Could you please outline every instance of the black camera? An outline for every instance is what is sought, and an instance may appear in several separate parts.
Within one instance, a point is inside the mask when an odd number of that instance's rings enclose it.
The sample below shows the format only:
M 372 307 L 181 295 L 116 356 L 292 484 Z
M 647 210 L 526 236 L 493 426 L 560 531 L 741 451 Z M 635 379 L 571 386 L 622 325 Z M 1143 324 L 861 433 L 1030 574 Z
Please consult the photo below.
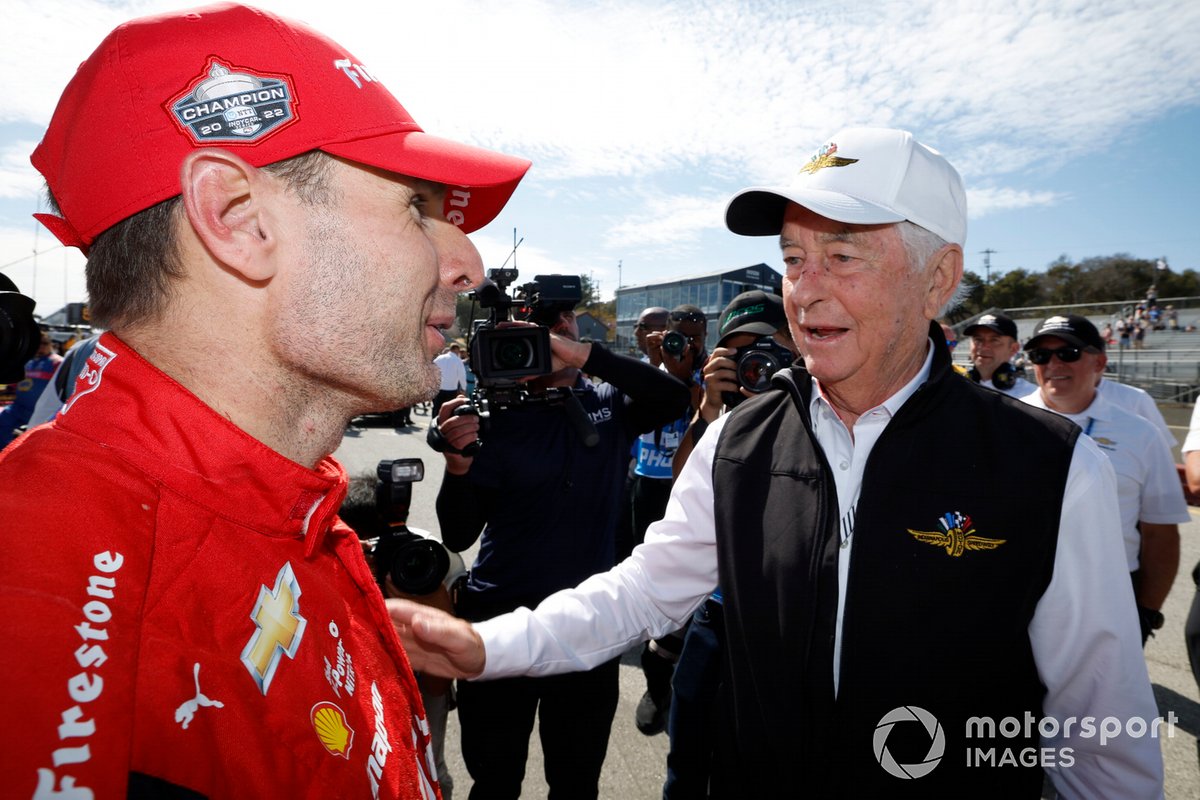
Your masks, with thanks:
M 424 479 L 424 468 L 421 458 L 380 460 L 377 468 L 376 509 L 388 527 L 380 536 L 371 551 L 377 580 L 382 590 L 388 577 L 399 591 L 412 595 L 426 595 L 432 593 L 445 581 L 451 566 L 450 554 L 440 542 L 409 529 L 406 523 L 412 497 L 412 483 Z
M 795 358 L 793 352 L 779 343 L 773 336 L 765 335 L 738 349 L 731 357 L 735 364 L 735 370 L 739 386 L 752 393 L 760 393 L 769 388 L 771 376 L 779 370 L 790 366 Z M 728 408 L 732 408 L 746 398 L 738 392 L 723 392 L 722 398 Z
M 8 384 L 20 382 L 24 377 L 24 364 L 36 355 L 41 339 L 41 331 L 34 319 L 35 302 L 30 298 L 19 293 L 18 287 L 6 276 L 0 272 L 0 383 Z
M 670 354 L 676 359 L 680 359 L 687 348 L 688 342 L 688 338 L 683 334 L 677 331 L 670 331 L 665 333 L 662 339 L 661 347 L 663 351 Z
M 470 346 L 471 364 L 481 387 L 514 385 L 517 379 L 548 374 L 553 371 L 548 328 L 562 311 L 572 311 L 582 300 L 581 280 L 578 276 L 556 275 L 538 275 L 532 282 L 516 288 L 511 296 L 505 291 L 519 276 L 515 268 L 489 270 L 489 281 L 470 294 L 481 306 L 490 310 L 489 320 L 476 322 Z M 539 327 L 500 328 L 499 323 L 515 318 L 537 323 Z

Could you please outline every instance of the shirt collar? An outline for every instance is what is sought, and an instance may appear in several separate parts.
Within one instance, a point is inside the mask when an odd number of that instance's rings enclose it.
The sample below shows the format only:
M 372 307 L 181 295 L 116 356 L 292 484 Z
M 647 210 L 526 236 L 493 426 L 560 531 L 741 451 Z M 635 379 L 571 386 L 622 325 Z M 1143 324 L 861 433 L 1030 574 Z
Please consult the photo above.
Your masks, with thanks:
M 859 418 L 864 418 L 877 409 L 882 409 L 887 419 L 893 418 L 899 410 L 928 379 L 931 372 L 934 350 L 927 342 L 926 354 L 923 364 L 910 381 L 879 405 L 864 412 Z M 814 376 L 813 380 L 814 390 L 812 400 L 810 404 L 810 417 L 814 419 L 821 408 L 821 404 L 833 411 L 833 407 L 825 397 L 819 381 Z
M 81 376 L 70 402 L 55 424 L 100 444 L 159 484 L 196 505 L 268 536 L 305 537 L 307 554 L 313 553 L 333 522 L 348 485 L 344 468 L 332 457 L 323 458 L 312 470 L 292 461 L 246 433 L 141 356 L 111 332 L 103 335 L 98 344 L 99 362 L 93 354 L 91 383 Z

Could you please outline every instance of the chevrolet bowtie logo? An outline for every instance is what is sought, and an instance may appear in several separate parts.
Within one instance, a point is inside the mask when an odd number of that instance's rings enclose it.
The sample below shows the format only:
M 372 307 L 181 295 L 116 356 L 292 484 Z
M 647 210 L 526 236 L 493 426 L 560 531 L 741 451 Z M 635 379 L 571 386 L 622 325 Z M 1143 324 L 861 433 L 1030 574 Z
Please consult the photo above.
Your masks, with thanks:
M 978 551 L 993 550 L 1005 543 L 1006 539 L 994 539 L 976 535 L 970 517 L 957 512 L 949 512 L 938 519 L 939 531 L 920 531 L 908 529 L 909 533 L 919 541 L 944 548 L 947 554 L 953 557 L 961 557 L 966 550 Z
M 282 656 L 294 657 L 306 627 L 306 620 L 299 614 L 299 601 L 301 591 L 290 564 L 286 563 L 279 573 L 273 590 L 268 590 L 266 586 L 261 586 L 257 601 L 250 616 L 258 628 L 252 636 L 241 654 L 241 659 L 265 696 L 266 695 Z
M 831 143 L 821 148 L 817 155 L 813 156 L 807 164 L 800 168 L 799 172 L 814 174 L 819 170 L 828 167 L 842 167 L 855 163 L 859 160 L 835 156 L 837 149 L 836 143 Z

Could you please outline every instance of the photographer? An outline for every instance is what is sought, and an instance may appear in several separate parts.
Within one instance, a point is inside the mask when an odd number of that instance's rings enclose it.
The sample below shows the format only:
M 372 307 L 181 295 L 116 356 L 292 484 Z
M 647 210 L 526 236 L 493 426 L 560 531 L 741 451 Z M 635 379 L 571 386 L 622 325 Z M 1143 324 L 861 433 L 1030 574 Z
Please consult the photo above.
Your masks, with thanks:
M 599 443 L 586 447 L 563 405 L 526 403 L 493 414 L 475 458 L 445 450 L 446 472 L 436 505 L 444 543 L 455 552 L 471 546 L 482 532 L 482 545 L 457 611 L 471 621 L 484 620 L 522 606 L 533 607 L 545 597 L 612 566 L 619 500 L 632 439 L 677 417 L 688 407 L 688 390 L 666 371 L 579 341 L 574 312 L 553 306 L 536 311 L 530 320 L 550 327 L 554 372 L 528 382 L 532 391 L 571 386 L 599 435 Z M 518 797 L 535 713 L 540 717 L 540 733 L 551 796 L 595 797 L 618 694 L 618 662 L 614 659 L 588 672 L 542 678 L 525 677 L 489 682 L 460 681 L 458 694 L 463 756 L 479 797 Z M 460 451 L 480 434 L 480 417 L 453 413 L 468 401 L 457 397 L 443 404 L 437 423 L 449 447 Z M 581 378 L 580 369 L 606 382 L 595 385 Z
M 746 360 L 745 380 L 739 381 L 739 351 L 771 336 L 779 348 L 790 353 L 792 358 L 799 355 L 787 326 L 782 299 L 777 295 L 755 290 L 743 293 L 734 298 L 722 312 L 717 347 L 703 367 L 703 398 L 675 454 L 672 465 L 673 474 L 677 478 L 692 450 L 709 423 L 713 422 L 725 411 L 754 394 L 744 383 L 770 377 L 757 371 L 763 363 L 771 364 L 791 360 L 780 350 L 771 351 L 768 347 L 763 358 Z
M 704 366 L 704 398 L 675 456 L 673 466 L 676 476 L 709 423 L 762 388 L 774 370 L 790 365 L 789 355 L 773 349 L 776 345 L 795 358 L 796 348 L 787 326 L 782 297 L 760 291 L 749 291 L 736 296 L 721 313 L 718 344 Z M 714 711 L 720 679 L 724 623 L 721 592 L 718 587 L 696 611 L 686 629 L 672 682 L 673 698 L 666 727 L 670 741 L 664 799 L 707 796 L 713 745 L 716 738 Z
M 646 332 L 644 337 L 651 363 L 656 364 L 685 383 L 691 391 L 691 402 L 686 412 L 664 426 L 641 435 L 635 443 L 635 461 L 631 489 L 632 546 L 640 545 L 650 524 L 661 519 L 665 512 L 672 484 L 672 462 L 677 448 L 703 392 L 699 365 L 704 362 L 708 319 L 699 307 L 684 303 L 665 315 L 666 331 Z M 635 725 L 644 735 L 655 735 L 665 729 L 671 696 L 671 677 L 683 643 L 681 631 L 646 643 L 641 656 L 641 664 L 647 686 L 635 709 Z

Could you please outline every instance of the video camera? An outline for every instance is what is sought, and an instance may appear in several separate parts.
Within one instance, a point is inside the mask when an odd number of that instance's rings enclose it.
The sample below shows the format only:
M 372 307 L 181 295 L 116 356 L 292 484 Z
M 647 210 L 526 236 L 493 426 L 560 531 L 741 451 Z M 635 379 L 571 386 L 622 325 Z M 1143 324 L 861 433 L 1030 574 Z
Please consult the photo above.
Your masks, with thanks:
M 553 371 L 549 329 L 563 312 L 573 310 L 582 300 L 582 281 L 578 276 L 556 275 L 539 275 L 531 282 L 516 288 L 511 296 L 505 291 L 519 277 L 516 268 L 489 269 L 488 280 L 468 296 L 490 311 L 488 320 L 476 321 L 469 346 L 471 367 L 478 379 L 470 403 L 455 409 L 455 415 L 474 414 L 481 418 L 481 434 L 485 432 L 491 412 L 533 405 L 563 405 L 570 421 L 586 446 L 594 446 L 599 440 L 599 436 L 571 387 L 549 387 L 533 392 L 522 379 L 549 374 Z M 432 425 L 426 438 L 431 447 L 440 453 L 450 449 L 436 426 Z M 513 320 L 513 316 L 538 326 L 500 327 L 501 323 Z M 461 454 L 474 456 L 482 442 L 478 440 L 464 447 Z
M 481 386 L 493 388 L 518 385 L 516 379 L 548 374 L 552 371 L 550 344 L 548 328 L 561 312 L 573 310 L 582 300 L 581 280 L 578 276 L 555 275 L 539 275 L 530 283 L 517 287 L 511 296 L 505 291 L 519 277 L 516 268 L 489 269 L 489 280 L 469 295 L 482 307 L 491 310 L 488 320 L 476 322 L 470 346 L 471 365 Z M 499 324 L 513 319 L 515 311 L 516 318 L 537 323 L 539 327 L 501 328 Z
M 439 541 L 409 529 L 406 524 L 412 496 L 412 483 L 423 480 L 425 468 L 420 458 L 380 460 L 377 467 L 376 506 L 379 515 L 388 527 L 380 536 L 371 551 L 377 580 L 382 590 L 388 577 L 399 591 L 412 595 L 428 595 L 446 582 L 452 568 L 456 567 L 455 579 L 465 571 L 461 557 L 448 551 Z
M 0 383 L 6 384 L 17 383 L 24 379 L 24 364 L 36 355 L 41 339 L 41 331 L 34 319 L 35 302 L 30 298 L 19 293 L 18 287 L 6 276 L 0 272 Z
M 779 370 L 790 366 L 795 358 L 793 352 L 782 345 L 772 335 L 763 335 L 752 342 L 737 349 L 730 358 L 734 361 L 739 386 L 754 394 L 761 393 L 769 388 L 771 376 Z M 727 408 L 733 408 L 746 398 L 739 392 L 722 392 L 722 398 Z

